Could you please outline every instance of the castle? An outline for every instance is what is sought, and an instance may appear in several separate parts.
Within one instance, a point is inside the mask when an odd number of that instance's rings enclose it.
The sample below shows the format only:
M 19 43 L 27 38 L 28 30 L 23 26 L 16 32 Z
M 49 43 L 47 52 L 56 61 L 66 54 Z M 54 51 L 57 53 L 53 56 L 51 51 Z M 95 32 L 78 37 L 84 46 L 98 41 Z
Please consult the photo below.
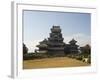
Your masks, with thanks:
M 48 53 L 49 55 L 56 56 L 63 56 L 67 54 L 68 53 L 78 53 L 78 45 L 76 43 L 78 42 L 73 39 L 68 43 L 70 44 L 67 44 L 63 42 L 64 40 L 63 36 L 61 32 L 62 30 L 61 31 L 60 26 L 54 26 L 51 28 L 51 32 L 49 38 L 42 40 L 44 41 L 39 42 L 39 45 L 36 46 L 39 48 L 39 52 Z

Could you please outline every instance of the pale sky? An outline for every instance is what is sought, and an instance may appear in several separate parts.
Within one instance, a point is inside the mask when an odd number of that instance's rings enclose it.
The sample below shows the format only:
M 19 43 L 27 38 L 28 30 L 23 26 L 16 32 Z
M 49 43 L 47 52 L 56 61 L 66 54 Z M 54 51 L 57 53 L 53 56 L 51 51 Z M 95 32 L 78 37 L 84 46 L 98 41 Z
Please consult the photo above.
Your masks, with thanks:
M 91 42 L 91 15 L 88 13 L 76 13 L 60 12 L 54 12 L 38 11 L 30 11 L 26 10 L 28 11 L 23 11 L 24 15 L 23 16 L 23 26 L 24 36 L 24 40 L 23 42 L 25 43 L 29 50 L 29 52 L 34 52 L 34 49 L 37 49 L 36 45 L 45 38 L 48 38 L 49 36 L 50 31 L 51 33 L 50 29 L 51 29 L 53 25 L 58 25 L 62 29 L 63 39 L 64 37 L 64 42 L 67 43 L 73 38 L 78 41 L 77 45 L 83 46 L 87 44 L 90 44 Z

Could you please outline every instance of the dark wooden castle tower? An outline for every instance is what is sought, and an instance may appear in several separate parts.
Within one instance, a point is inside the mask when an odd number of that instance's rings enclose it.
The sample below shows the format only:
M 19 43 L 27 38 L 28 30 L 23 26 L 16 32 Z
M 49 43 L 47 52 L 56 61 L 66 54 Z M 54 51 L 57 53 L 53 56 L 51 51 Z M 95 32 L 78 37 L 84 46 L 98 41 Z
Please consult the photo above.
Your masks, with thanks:
M 50 53 L 52 55 L 56 55 L 63 56 L 64 54 L 64 49 L 65 43 L 63 42 L 64 38 L 63 39 L 61 31 L 60 26 L 53 26 L 51 29 L 50 37 L 48 39 L 48 44 L 47 42 L 48 48 L 48 53 Z
M 63 41 L 64 39 L 61 32 L 60 26 L 54 26 L 51 28 L 51 32 L 48 39 L 43 39 L 45 40 L 41 41 L 39 45 L 36 46 L 39 48 L 39 52 L 44 53 L 46 53 L 53 56 L 64 56 L 67 52 L 70 53 L 78 53 L 78 46 L 76 44 L 77 40 L 76 42 L 73 38 L 69 43 L 69 44 L 64 43 Z M 68 51 L 63 51 L 66 49 Z

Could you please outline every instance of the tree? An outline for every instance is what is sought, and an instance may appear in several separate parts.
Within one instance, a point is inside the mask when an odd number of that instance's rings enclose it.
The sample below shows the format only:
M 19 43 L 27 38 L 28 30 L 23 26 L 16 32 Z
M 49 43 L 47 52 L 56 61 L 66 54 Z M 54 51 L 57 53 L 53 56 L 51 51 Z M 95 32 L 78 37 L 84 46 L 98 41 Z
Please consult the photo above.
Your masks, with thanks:
M 28 53 L 28 49 L 24 43 L 23 44 L 23 54 L 27 54 Z
M 90 54 L 91 52 L 91 46 L 88 44 L 83 47 L 82 48 L 82 53 Z
M 91 48 L 89 44 L 88 44 L 83 48 L 85 49 L 85 53 L 86 53 L 90 54 L 91 50 Z

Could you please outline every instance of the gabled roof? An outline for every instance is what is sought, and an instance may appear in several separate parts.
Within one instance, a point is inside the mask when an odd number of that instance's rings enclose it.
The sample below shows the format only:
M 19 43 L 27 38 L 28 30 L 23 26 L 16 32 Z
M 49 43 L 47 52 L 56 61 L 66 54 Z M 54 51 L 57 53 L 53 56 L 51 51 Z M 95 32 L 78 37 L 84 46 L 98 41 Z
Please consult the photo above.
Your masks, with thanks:
M 70 43 L 76 43 L 77 42 L 74 38 L 70 41 L 68 42 Z

